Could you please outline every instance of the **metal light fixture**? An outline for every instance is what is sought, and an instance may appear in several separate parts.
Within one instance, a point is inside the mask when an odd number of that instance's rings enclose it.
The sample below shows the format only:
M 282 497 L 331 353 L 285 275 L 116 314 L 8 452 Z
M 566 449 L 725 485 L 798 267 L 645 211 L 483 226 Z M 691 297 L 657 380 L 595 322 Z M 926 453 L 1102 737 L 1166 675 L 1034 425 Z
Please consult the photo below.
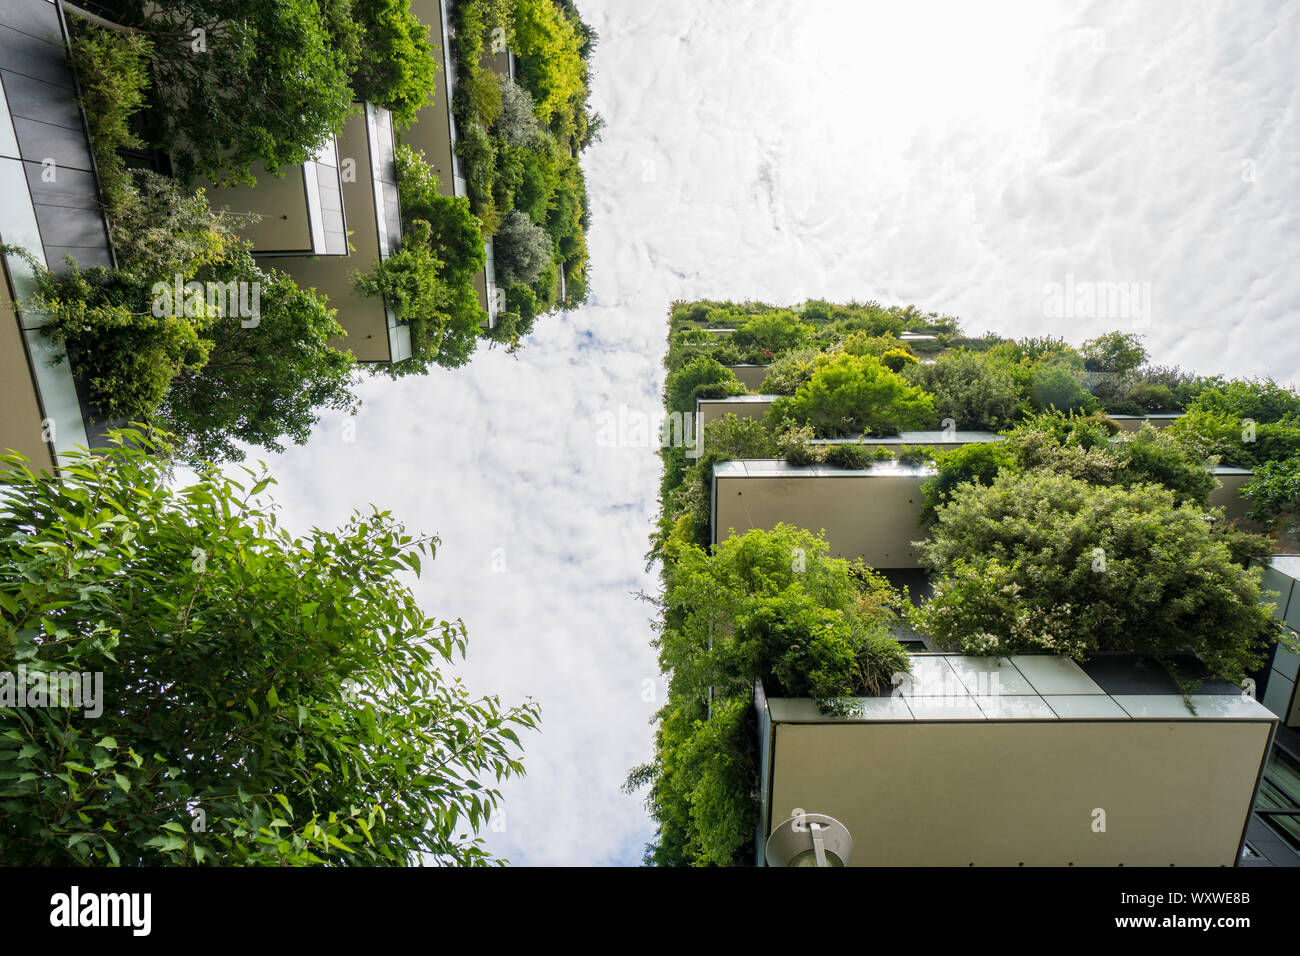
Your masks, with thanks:
M 768 867 L 842 867 L 848 865 L 852 851 L 852 838 L 846 827 L 829 815 L 801 812 L 782 823 L 773 830 L 766 843 L 765 857 Z

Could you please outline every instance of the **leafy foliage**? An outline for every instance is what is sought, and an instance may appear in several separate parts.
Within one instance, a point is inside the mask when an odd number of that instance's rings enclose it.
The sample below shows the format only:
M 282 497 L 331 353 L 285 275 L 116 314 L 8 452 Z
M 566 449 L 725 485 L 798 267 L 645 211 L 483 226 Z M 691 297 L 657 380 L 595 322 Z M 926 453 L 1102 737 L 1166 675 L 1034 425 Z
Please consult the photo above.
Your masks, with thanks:
M 661 712 L 655 763 L 633 770 L 627 789 L 650 786 L 648 805 L 659 826 L 659 838 L 647 861 L 667 865 L 737 865 L 745 862 L 752 843 L 757 808 L 750 793 L 757 768 L 756 736 L 748 725 L 754 681 L 759 679 L 772 696 L 814 696 L 830 713 L 843 713 L 848 706 L 845 696 L 889 688 L 894 675 L 910 670 L 906 653 L 889 632 L 897 612 L 897 597 L 884 579 L 860 566 L 828 557 L 826 542 L 811 533 L 780 524 L 770 532 L 757 530 L 725 540 L 712 555 L 689 543 L 675 548 L 664 599 L 664 626 L 659 642 L 661 668 L 672 675 L 668 703 Z
M 316 0 L 280 0 L 274 4 L 244 0 L 173 0 L 147 5 L 125 0 L 110 0 L 106 5 L 116 20 L 137 29 L 152 43 L 152 82 L 148 114 L 151 144 L 171 152 L 182 180 L 199 174 L 221 180 L 253 181 L 252 167 L 259 160 L 272 170 L 305 162 L 342 123 L 352 104 L 347 53 L 335 41 Z
M 322 407 L 355 415 L 360 403 L 350 389 L 355 362 L 350 354 L 330 347 L 326 342 L 346 334 L 324 302 L 312 293 L 298 288 L 286 275 L 274 271 L 262 272 L 249 262 L 241 272 L 245 282 L 258 282 L 264 318 L 248 328 L 239 317 L 220 316 L 210 328 L 211 344 L 202 367 L 183 367 L 172 381 L 159 410 L 158 422 L 175 435 L 177 454 L 190 461 L 238 461 L 244 457 L 235 440 L 281 452 L 287 441 L 305 444 Z
M 143 147 L 144 143 L 131 127 L 133 119 L 143 105 L 150 82 L 149 64 L 154 45 L 143 35 L 128 35 L 86 27 L 78 21 L 79 27 L 72 35 L 70 44 L 71 60 L 81 88 L 81 103 L 84 110 L 100 188 L 110 219 L 116 215 L 130 190 L 130 175 L 118 150 Z
M 906 379 L 933 395 L 936 415 L 941 419 L 951 418 L 960 429 L 996 429 L 1007 426 L 1017 414 L 1020 398 L 1020 391 L 1012 375 L 1000 365 L 973 351 L 961 349 L 942 355 L 931 364 L 912 364 L 906 371 Z
M 770 413 L 776 419 L 786 419 L 811 424 L 819 437 L 831 437 L 861 434 L 893 434 L 903 430 L 923 427 L 931 422 L 935 415 L 933 399 L 920 389 L 912 386 L 872 357 L 841 354 L 820 360 L 812 378 L 791 397 L 782 397 L 774 402 Z
M 517 284 L 530 285 L 535 282 L 552 260 L 553 251 L 550 237 L 544 229 L 532 221 L 527 215 L 516 210 L 512 210 L 505 215 L 495 238 L 494 249 L 497 274 L 501 282 L 507 286 Z
M 1139 336 L 1117 332 L 1112 332 L 1084 342 L 1081 351 L 1087 371 L 1119 375 L 1133 371 L 1146 362 L 1148 353 L 1141 344 Z
M 73 460 L 58 483 L 37 479 L 11 456 L 0 491 L 0 668 L 29 674 L 102 674 L 101 714 L 63 699 L 51 707 L 0 705 L 0 839 L 6 862 L 17 865 L 410 865 L 425 859 L 464 866 L 493 862 L 475 836 L 501 800 L 495 783 L 522 772 L 517 732 L 537 726 L 537 706 L 505 707 L 494 697 L 476 697 L 441 672 L 467 649 L 463 623 L 427 617 L 400 578 L 433 557 L 437 539 L 413 537 L 386 512 L 358 513 L 338 532 L 314 530 L 297 539 L 278 527 L 273 507 L 258 498 L 271 481 L 250 471 L 246 483 L 211 470 L 183 489 L 167 482 L 164 450 L 137 433 L 126 433 L 113 448 Z
M 1015 468 L 1015 455 L 1004 442 L 978 442 L 965 445 L 940 453 L 936 458 L 937 473 L 922 484 L 924 498 L 923 519 L 934 519 L 937 507 L 948 502 L 957 488 L 969 483 L 990 485 L 1001 470 Z
M 1268 379 L 1214 383 L 1202 389 L 1188 407 L 1186 413 L 1169 428 L 1172 433 L 1204 456 L 1220 456 L 1225 463 L 1250 467 L 1273 461 L 1282 461 L 1300 454 L 1300 396 Z
M 410 0 L 324 0 L 322 7 L 336 6 L 331 22 L 336 44 L 350 50 L 350 80 L 355 100 L 378 104 L 390 110 L 397 126 L 410 126 L 419 110 L 429 103 L 435 87 L 437 64 L 428 37 L 427 28 L 410 11 Z
M 1278 518 L 1294 516 L 1300 513 L 1300 455 L 1283 461 L 1268 461 L 1256 468 L 1253 477 L 1243 490 L 1243 495 L 1252 499 L 1252 508 L 1248 517 L 1265 525 L 1273 524 Z
M 694 413 L 696 400 L 700 398 L 720 398 L 744 393 L 744 389 L 732 372 L 713 359 L 706 356 L 698 356 L 668 376 L 665 386 L 666 404 L 669 412 Z
M 474 288 L 468 285 L 450 285 L 442 281 L 443 265 L 432 250 L 432 233 L 429 223 L 417 219 L 404 237 L 401 249 L 376 265 L 370 273 L 355 273 L 353 282 L 361 295 L 385 297 L 398 319 L 409 326 L 412 344 L 412 358 L 389 364 L 383 371 L 392 377 L 423 371 L 434 364 L 447 368 L 459 367 L 467 362 L 475 347 L 482 315 Z
M 940 506 L 931 539 L 920 547 L 924 563 L 937 574 L 933 595 L 914 615 L 918 626 L 941 645 L 967 653 L 997 655 L 1044 651 L 1081 659 L 1100 650 L 1139 653 L 1167 659 L 1191 650 L 1214 672 L 1239 683 L 1263 661 L 1263 652 L 1276 633 L 1276 624 L 1260 604 L 1259 571 L 1235 565 L 1227 546 L 1214 538 L 1199 506 L 1176 504 L 1171 492 L 1148 483 L 1130 488 L 1097 486 L 1049 470 L 1020 474 L 1000 473 L 989 486 L 970 483 L 956 487 L 948 504 Z

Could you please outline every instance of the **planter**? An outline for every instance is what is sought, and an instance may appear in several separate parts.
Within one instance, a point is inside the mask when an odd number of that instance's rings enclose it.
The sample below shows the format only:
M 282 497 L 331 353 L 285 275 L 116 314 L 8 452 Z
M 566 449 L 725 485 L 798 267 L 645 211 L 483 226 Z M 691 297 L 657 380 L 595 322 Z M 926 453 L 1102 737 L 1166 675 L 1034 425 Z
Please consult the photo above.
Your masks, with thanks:
M 1046 654 L 997 659 L 945 654 L 914 654 L 913 673 L 888 696 L 856 699 L 857 715 L 843 719 L 821 715 L 812 699 L 767 698 L 760 683 L 756 688 L 762 769 L 759 849 L 770 831 L 799 811 L 828 814 L 846 825 L 854 842 L 852 865 L 1231 866 L 1236 863 L 1277 718 L 1259 703 L 1223 682 L 1206 684 L 1192 696 L 1193 714 L 1162 671 L 1114 656 L 1086 667 Z

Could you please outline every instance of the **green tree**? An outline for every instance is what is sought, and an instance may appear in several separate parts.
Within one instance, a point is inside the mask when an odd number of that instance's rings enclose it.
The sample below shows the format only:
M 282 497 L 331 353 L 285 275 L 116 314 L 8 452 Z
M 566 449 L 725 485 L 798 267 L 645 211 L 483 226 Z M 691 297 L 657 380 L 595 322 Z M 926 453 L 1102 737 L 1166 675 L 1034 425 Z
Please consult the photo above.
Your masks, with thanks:
M 1030 387 L 1032 401 L 1037 410 L 1056 409 L 1063 411 L 1090 410 L 1096 406 L 1096 400 L 1082 385 L 1079 373 L 1070 362 L 1056 356 L 1050 355 L 1033 364 Z
M 130 175 L 118 150 L 141 148 L 145 143 L 133 128 L 134 118 L 144 104 L 150 83 L 149 64 L 153 46 L 145 36 L 127 35 L 82 25 L 72 36 L 70 43 L 71 60 L 77 77 L 100 189 L 110 221 L 119 213 L 119 205 L 131 186 Z
M 688 543 L 673 551 L 664 600 L 665 623 L 659 642 L 661 668 L 671 675 L 668 704 L 661 710 L 655 761 L 631 772 L 628 790 L 650 786 L 648 805 L 659 826 L 657 842 L 648 851 L 648 861 L 668 865 L 743 865 L 752 844 L 757 808 L 751 795 L 759 763 L 750 703 L 756 678 L 774 696 L 813 696 L 828 713 L 846 713 L 848 696 L 888 689 L 896 675 L 911 669 L 906 652 L 890 633 L 899 607 L 896 594 L 884 579 L 862 566 L 829 557 L 826 542 L 810 532 L 780 524 L 771 531 L 755 530 L 726 540 L 711 554 Z
M 819 437 L 831 437 L 862 434 L 893 434 L 903 430 L 925 427 L 935 419 L 935 411 L 932 397 L 888 369 L 873 357 L 841 354 L 822 359 L 811 379 L 791 397 L 782 397 L 774 402 L 770 413 L 774 420 L 788 419 L 811 424 Z
M 1015 454 L 1004 441 L 969 443 L 939 454 L 936 461 L 937 473 L 922 484 L 924 499 L 923 518 L 930 520 L 934 518 L 938 506 L 948 502 L 957 488 L 968 483 L 990 485 L 1002 469 L 1014 469 L 1016 465 Z
M 808 338 L 808 327 L 794 314 L 784 310 L 778 310 L 763 313 L 748 319 L 731 334 L 729 344 L 756 359 L 768 358 L 802 345 Z
M 442 264 L 442 280 L 452 284 L 472 284 L 485 265 L 485 252 L 481 223 L 474 215 L 466 198 L 440 195 L 438 178 L 426 161 L 423 153 L 401 143 L 396 150 L 396 168 L 404 231 L 412 231 L 417 220 L 423 220 L 430 225 L 430 248 Z
M 74 458 L 59 481 L 38 480 L 14 456 L 0 488 L 0 669 L 27 674 L 102 674 L 102 695 L 47 707 L 0 702 L 0 846 L 10 865 L 412 865 L 426 858 L 458 866 L 493 862 L 474 836 L 500 802 L 496 783 L 522 772 L 517 731 L 536 727 L 537 706 L 503 707 L 495 697 L 476 697 L 442 672 L 467 649 L 464 625 L 426 616 L 401 578 L 433 556 L 437 539 L 412 536 L 385 511 L 357 514 L 337 533 L 314 529 L 299 539 L 278 527 L 274 506 L 259 497 L 270 482 L 263 472 L 242 482 L 210 470 L 186 488 L 168 482 L 165 451 L 136 433 L 119 434 L 118 445 Z
M 494 240 L 494 253 L 496 272 L 500 283 L 506 286 L 517 284 L 532 285 L 552 261 L 554 254 L 552 241 L 546 230 L 532 221 L 527 215 L 517 210 L 511 210 L 503 218 Z
M 342 123 L 352 106 L 348 54 L 335 43 L 316 0 L 166 0 L 148 5 L 132 0 L 106 0 L 114 20 L 138 31 L 152 43 L 153 84 L 150 89 L 149 127 L 153 145 L 171 152 L 182 180 L 198 175 L 253 183 L 252 167 L 261 160 L 271 171 L 305 162 Z
M 1168 430 L 1203 456 L 1218 456 L 1227 464 L 1251 467 L 1271 461 L 1283 461 L 1300 453 L 1300 396 L 1268 379 L 1219 382 L 1208 385 L 1200 390 L 1183 415 Z
M 329 17 L 335 44 L 350 52 L 350 79 L 355 99 L 380 105 L 390 110 L 397 126 L 410 126 L 419 110 L 429 104 L 436 84 L 437 63 L 428 38 L 428 28 L 411 13 L 409 0 L 322 0 L 322 8 L 338 7 Z
M 765 378 L 758 391 L 764 394 L 793 395 L 810 380 L 817 367 L 817 360 L 821 354 L 816 348 L 800 348 L 787 351 L 778 356 L 768 365 Z
M 228 315 L 217 320 L 209 331 L 212 343 L 202 368 L 183 367 L 170 384 L 158 414 L 159 423 L 176 437 L 177 454 L 186 460 L 209 462 L 243 460 L 237 441 L 281 452 L 287 441 L 304 445 L 322 407 L 354 414 L 360 404 L 350 389 L 355 362 L 350 353 L 330 347 L 329 340 L 346 334 L 324 302 L 311 292 L 299 289 L 285 274 L 259 271 L 250 261 L 240 280 L 259 285 L 261 315 L 255 320 Z
M 972 483 L 956 487 L 948 504 L 940 506 L 931 538 L 920 549 L 924 564 L 936 575 L 933 595 L 914 615 L 919 628 L 943 646 L 966 653 L 998 655 L 1045 651 L 1083 659 L 1098 651 L 1136 652 L 1167 661 L 1190 650 L 1213 672 L 1239 683 L 1263 661 L 1263 652 L 1277 636 L 1276 624 L 1260 602 L 1259 571 L 1235 565 L 1228 547 L 1214 536 L 1199 505 L 1177 505 L 1172 492 L 1148 483 L 1129 488 L 1097 486 L 1049 470 L 1016 474 L 1004 471 L 988 487 Z
M 1137 335 L 1121 333 L 1117 331 L 1085 341 L 1081 350 L 1087 371 L 1118 375 L 1122 375 L 1135 370 L 1146 362 L 1148 355 Z
M 501 111 L 497 118 L 495 130 L 507 145 L 514 147 L 527 147 L 535 144 L 540 133 L 532 95 L 525 89 L 507 78 L 501 84 Z
M 554 126 L 559 135 L 566 137 L 579 134 L 579 116 L 586 98 L 587 68 L 583 55 L 583 39 L 576 26 L 551 0 L 516 0 L 513 22 L 513 46 L 520 59 L 523 84 L 533 96 L 537 115 L 543 124 Z
M 212 343 L 207 334 L 219 315 L 203 301 L 189 314 L 174 310 L 154 315 L 151 277 L 127 271 L 96 267 L 83 271 L 71 264 L 60 275 L 47 271 L 23 250 L 0 246 L 0 252 L 19 254 L 27 257 L 36 280 L 36 294 L 22 305 L 29 310 L 47 313 L 49 318 L 42 331 L 47 338 L 64 346 L 67 362 L 85 382 L 90 406 L 108 419 L 146 419 L 158 407 L 173 379 L 184 370 L 198 370 L 206 361 Z
M 432 236 L 430 224 L 418 219 L 404 237 L 401 249 L 377 265 L 372 272 L 354 274 L 355 287 L 361 295 L 385 296 L 397 317 L 409 327 L 412 344 L 412 358 L 388 364 L 382 373 L 397 377 L 424 371 L 433 363 L 448 369 L 466 364 L 476 347 L 478 331 L 486 318 L 472 286 L 446 283 L 440 278 L 445 268 L 431 248 Z
M 1263 525 L 1272 525 L 1280 518 L 1292 518 L 1300 514 L 1300 455 L 1283 461 L 1266 462 L 1255 469 L 1254 476 L 1242 490 L 1243 496 L 1251 499 L 1252 505 L 1249 517 Z

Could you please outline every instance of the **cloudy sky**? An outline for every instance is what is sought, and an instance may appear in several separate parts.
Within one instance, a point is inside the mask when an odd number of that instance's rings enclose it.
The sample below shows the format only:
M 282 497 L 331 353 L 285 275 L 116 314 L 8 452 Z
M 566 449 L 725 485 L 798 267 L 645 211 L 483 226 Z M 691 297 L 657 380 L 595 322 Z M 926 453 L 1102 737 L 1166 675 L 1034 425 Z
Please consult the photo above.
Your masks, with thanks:
M 579 0 L 585 17 L 600 34 L 593 101 L 609 125 L 586 159 L 593 211 L 590 305 L 544 321 L 517 356 L 483 349 L 470 366 L 417 380 L 368 382 L 353 444 L 344 442 L 341 418 L 324 419 L 309 444 L 269 460 L 289 527 L 341 525 L 350 510 L 376 504 L 443 540 L 439 557 L 417 588 L 430 613 L 464 618 L 472 641 L 463 674 L 475 690 L 542 702 L 542 731 L 525 738 L 528 777 L 508 785 L 503 830 L 485 834 L 490 848 L 519 865 L 635 865 L 653 829 L 638 800 L 618 793 L 628 769 L 651 755 L 650 717 L 661 701 L 647 607 L 633 595 L 656 584 L 643 559 L 656 505 L 657 459 L 634 424 L 659 408 L 667 306 L 677 298 L 880 300 L 959 316 L 968 330 L 1084 338 L 1116 327 L 1140 332 L 1159 363 L 1295 382 L 1300 376 L 1300 161 L 1295 64 L 1300 58 L 1300 6 L 1280 2 L 1014 3 L 878 3 L 859 0 Z M 1124 288 L 1131 297 L 1093 300 L 1090 292 Z

